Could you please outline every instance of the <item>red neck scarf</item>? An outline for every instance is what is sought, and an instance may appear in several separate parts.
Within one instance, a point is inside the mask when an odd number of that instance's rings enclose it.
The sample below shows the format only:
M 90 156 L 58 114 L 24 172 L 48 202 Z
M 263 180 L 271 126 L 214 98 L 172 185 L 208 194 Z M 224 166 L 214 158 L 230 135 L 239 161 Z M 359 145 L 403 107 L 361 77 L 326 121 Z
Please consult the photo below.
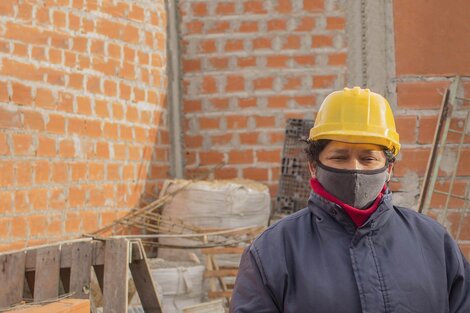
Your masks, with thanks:
M 370 207 L 366 209 L 358 209 L 347 204 L 338 199 L 326 191 L 320 183 L 314 178 L 310 179 L 310 184 L 314 192 L 327 200 L 337 204 L 341 206 L 355 224 L 358 227 L 362 226 L 368 219 L 377 209 L 385 191 L 386 187 L 385 185 L 381 192 L 379 194 L 376 199 Z

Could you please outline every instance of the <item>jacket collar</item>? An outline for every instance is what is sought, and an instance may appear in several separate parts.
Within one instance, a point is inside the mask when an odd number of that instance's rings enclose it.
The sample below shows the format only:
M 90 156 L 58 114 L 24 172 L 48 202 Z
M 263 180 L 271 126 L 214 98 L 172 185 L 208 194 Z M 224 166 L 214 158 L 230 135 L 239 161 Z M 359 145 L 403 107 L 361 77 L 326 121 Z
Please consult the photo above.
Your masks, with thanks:
M 379 205 L 377 209 L 362 226 L 357 227 L 346 212 L 345 213 L 341 206 L 322 197 L 316 193 L 312 192 L 308 201 L 308 207 L 313 214 L 321 219 L 325 219 L 335 221 L 343 227 L 348 233 L 356 233 L 356 231 L 365 234 L 371 232 L 369 231 L 377 230 L 383 226 L 388 220 L 392 212 L 393 207 L 392 202 L 392 194 L 390 190 L 386 189 Z

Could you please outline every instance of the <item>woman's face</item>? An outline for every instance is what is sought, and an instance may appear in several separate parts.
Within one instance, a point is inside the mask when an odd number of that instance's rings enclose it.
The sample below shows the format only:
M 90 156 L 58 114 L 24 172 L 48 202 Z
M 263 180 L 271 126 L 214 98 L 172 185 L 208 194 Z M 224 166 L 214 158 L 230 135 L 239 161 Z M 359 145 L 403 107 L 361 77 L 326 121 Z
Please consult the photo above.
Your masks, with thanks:
M 352 143 L 348 143 L 336 141 L 331 141 L 321 152 L 319 156 L 319 161 L 323 164 L 327 166 L 340 169 L 359 170 L 373 170 L 383 168 L 386 163 L 386 157 L 382 147 L 374 144 Z

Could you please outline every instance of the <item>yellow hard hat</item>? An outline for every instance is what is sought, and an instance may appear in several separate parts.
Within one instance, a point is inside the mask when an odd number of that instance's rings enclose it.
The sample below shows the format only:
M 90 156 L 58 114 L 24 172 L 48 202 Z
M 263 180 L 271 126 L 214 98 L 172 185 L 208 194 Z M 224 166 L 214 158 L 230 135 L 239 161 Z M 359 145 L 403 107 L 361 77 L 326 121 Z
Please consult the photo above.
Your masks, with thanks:
M 317 114 L 314 126 L 310 131 L 309 140 L 314 141 L 322 139 L 326 139 L 352 143 L 365 143 L 381 145 L 392 151 L 395 156 L 400 151 L 399 136 L 396 130 L 395 123 L 392 111 L 388 102 L 384 97 L 367 89 L 362 89 L 359 87 L 355 87 L 333 92 L 328 95 L 323 102 Z

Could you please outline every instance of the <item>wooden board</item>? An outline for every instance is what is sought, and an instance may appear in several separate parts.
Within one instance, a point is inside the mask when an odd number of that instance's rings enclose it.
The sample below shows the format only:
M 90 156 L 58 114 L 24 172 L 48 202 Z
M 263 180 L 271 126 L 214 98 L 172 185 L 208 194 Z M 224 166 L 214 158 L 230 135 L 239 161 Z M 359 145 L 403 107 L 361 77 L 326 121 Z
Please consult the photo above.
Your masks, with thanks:
M 34 301 L 42 301 L 57 298 L 59 291 L 59 282 L 60 260 L 60 246 L 49 246 L 37 250 L 36 259 L 36 268 L 34 290 Z
M 26 252 L 18 252 L 12 254 L 0 255 L 0 308 L 9 306 L 21 302 L 23 299 L 23 294 L 24 274 L 26 258 Z
M 59 301 L 43 305 L 26 305 L 22 308 L 17 308 L 13 310 L 4 313 L 90 313 L 90 304 L 89 300 L 77 299 L 64 299 Z
M 86 242 L 82 242 L 80 243 L 75 243 L 72 248 L 72 260 L 70 278 L 70 290 L 73 294 L 72 298 L 83 299 L 89 299 L 90 280 L 90 276 L 92 263 L 92 245 Z
M 140 241 L 132 243 L 133 254 L 134 256 L 134 251 L 138 250 L 139 252 L 135 258 L 133 256 L 133 261 L 129 265 L 135 285 L 137 291 L 143 308 L 146 313 L 162 313 L 161 305 L 162 301 L 158 297 L 147 260 L 144 249 Z M 138 257 L 142 255 L 142 258 Z
M 122 313 L 127 312 L 127 305 L 128 301 L 127 297 L 128 289 L 128 274 L 127 276 L 129 260 L 129 243 L 127 239 L 122 238 L 120 239 L 111 239 L 106 241 L 105 248 L 104 284 L 103 293 L 103 313 Z

